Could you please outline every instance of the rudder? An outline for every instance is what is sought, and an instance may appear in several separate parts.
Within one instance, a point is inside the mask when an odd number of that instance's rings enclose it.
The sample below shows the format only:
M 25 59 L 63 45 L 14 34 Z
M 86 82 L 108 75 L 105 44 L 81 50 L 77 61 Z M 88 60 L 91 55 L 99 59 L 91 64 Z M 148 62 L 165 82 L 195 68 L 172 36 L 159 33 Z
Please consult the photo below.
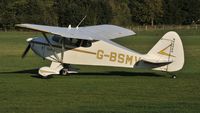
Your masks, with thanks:
M 148 53 L 147 56 L 153 58 L 153 59 L 162 60 L 166 60 L 171 61 L 173 62 L 167 65 L 156 68 L 153 68 L 153 70 L 157 70 L 171 72 L 178 71 L 183 68 L 184 62 L 184 52 L 182 42 L 179 35 L 175 32 L 173 31 L 169 31 L 171 32 L 166 33 L 156 44 Z

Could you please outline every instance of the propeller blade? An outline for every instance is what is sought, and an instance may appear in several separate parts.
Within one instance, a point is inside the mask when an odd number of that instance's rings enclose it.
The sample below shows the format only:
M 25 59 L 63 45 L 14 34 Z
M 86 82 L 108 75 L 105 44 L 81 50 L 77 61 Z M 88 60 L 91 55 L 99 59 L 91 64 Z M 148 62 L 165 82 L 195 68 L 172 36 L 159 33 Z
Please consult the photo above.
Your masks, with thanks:
M 24 58 L 30 49 L 31 47 L 30 43 L 25 50 L 21 57 L 22 57 L 22 60 Z

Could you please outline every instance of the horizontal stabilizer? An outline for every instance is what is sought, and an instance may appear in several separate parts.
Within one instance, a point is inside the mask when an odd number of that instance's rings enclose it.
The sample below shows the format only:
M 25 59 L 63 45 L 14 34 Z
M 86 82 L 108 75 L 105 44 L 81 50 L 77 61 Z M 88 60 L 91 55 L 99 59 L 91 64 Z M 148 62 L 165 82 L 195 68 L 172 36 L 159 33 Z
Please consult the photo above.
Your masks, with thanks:
M 169 64 L 173 62 L 172 60 L 167 60 L 169 59 L 164 60 L 160 60 L 159 58 L 159 60 L 153 59 L 144 59 L 142 60 L 149 63 L 158 64 Z
M 138 61 L 135 66 L 135 68 L 155 68 L 167 65 L 173 62 L 174 61 L 163 60 L 149 59 L 143 59 L 139 61 Z

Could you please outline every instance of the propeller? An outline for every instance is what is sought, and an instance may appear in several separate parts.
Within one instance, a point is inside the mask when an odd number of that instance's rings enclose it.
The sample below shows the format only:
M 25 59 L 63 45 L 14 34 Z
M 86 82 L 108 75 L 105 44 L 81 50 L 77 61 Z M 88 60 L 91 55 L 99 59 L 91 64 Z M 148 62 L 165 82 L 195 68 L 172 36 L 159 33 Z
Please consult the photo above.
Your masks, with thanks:
M 29 44 L 23 53 L 21 57 L 22 59 L 25 58 L 26 54 L 27 54 L 31 47 L 31 45 Z

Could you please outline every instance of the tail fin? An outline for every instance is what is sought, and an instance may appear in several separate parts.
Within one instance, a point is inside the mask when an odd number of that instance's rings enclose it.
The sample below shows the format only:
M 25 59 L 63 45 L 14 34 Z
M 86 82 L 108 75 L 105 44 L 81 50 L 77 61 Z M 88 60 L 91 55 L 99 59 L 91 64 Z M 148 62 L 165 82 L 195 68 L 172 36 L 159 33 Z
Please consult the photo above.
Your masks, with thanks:
M 184 62 L 184 52 L 182 42 L 179 36 L 176 32 L 171 31 L 167 33 L 157 42 L 157 44 L 148 52 L 147 57 L 151 57 L 149 58 L 154 59 L 161 61 L 163 60 L 166 61 L 171 62 L 171 63 L 164 66 L 154 68 L 153 70 L 159 70 L 163 71 L 172 72 L 177 71 L 183 68 Z

